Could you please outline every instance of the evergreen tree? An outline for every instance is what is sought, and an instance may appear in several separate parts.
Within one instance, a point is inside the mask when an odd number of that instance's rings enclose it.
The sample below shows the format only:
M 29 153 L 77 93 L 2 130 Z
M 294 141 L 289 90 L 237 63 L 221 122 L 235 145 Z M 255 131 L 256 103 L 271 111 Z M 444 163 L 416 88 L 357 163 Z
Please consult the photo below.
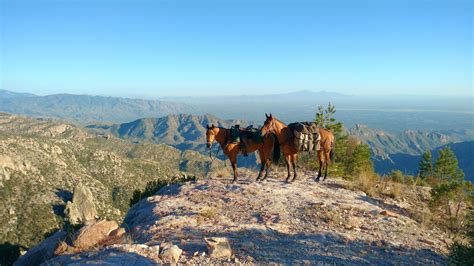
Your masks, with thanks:
M 336 110 L 335 106 L 329 103 L 325 110 L 323 106 L 319 106 L 314 121 L 318 126 L 331 130 L 335 137 L 335 161 L 339 163 L 343 163 L 347 159 L 346 152 L 348 144 L 348 134 L 345 132 L 344 127 L 342 122 L 338 122 L 334 117 Z
M 435 163 L 434 170 L 434 176 L 441 181 L 462 181 L 464 178 L 464 174 L 462 170 L 458 166 L 458 162 L 456 157 L 450 148 L 446 146 L 445 148 L 439 151 L 439 156 Z
M 433 171 L 432 156 L 431 151 L 427 149 L 423 155 L 421 160 L 419 164 L 419 169 L 418 176 L 423 179 L 433 176 Z
M 457 158 L 449 147 L 446 147 L 439 151 L 439 156 L 435 163 L 434 169 L 433 173 L 438 182 L 431 190 L 431 195 L 430 206 L 433 210 L 441 219 L 449 231 L 452 239 L 456 241 L 457 237 L 462 234 L 466 227 L 466 211 L 473 206 L 474 201 L 473 199 L 474 187 L 472 183 L 464 180 L 464 173 L 458 166 Z M 452 256 L 460 257 L 463 250 L 454 248 L 451 253 L 458 253 Z
M 371 152 L 369 146 L 365 144 L 360 144 L 358 145 L 357 145 L 352 154 L 352 158 L 349 159 L 348 162 L 346 170 L 347 174 L 353 175 L 362 172 L 366 171 L 367 172 L 372 172 L 373 170 L 373 164 L 371 160 Z
M 330 130 L 334 133 L 336 137 L 338 137 L 342 135 L 346 135 L 344 132 L 343 122 L 338 122 L 334 117 L 335 112 L 336 114 L 336 109 L 334 105 L 333 105 L 329 102 L 328 106 L 325 110 L 323 106 L 319 106 L 314 121 L 320 127 L 322 127 Z

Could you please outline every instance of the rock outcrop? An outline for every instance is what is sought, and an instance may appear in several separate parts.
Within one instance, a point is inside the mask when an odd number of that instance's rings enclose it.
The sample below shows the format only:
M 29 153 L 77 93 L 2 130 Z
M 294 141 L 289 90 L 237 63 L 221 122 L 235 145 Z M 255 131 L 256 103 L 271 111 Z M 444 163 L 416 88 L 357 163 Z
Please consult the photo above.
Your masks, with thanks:
M 112 245 L 74 255 L 74 263 L 107 263 L 120 259 L 124 263 L 189 263 L 193 264 L 242 263 L 312 264 L 316 263 L 351 264 L 445 264 L 446 244 L 447 235 L 435 228 L 425 228 L 411 218 L 407 210 L 413 203 L 404 201 L 372 199 L 362 192 L 345 189 L 346 181 L 331 179 L 320 184 L 302 174 L 302 179 L 287 185 L 280 176 L 261 183 L 255 182 L 251 179 L 243 179 L 232 185 L 229 180 L 209 179 L 164 187 L 155 195 L 140 201 L 129 210 L 124 223 L 134 244 L 122 243 Z M 72 261 L 72 255 L 64 255 L 51 259 L 48 263 L 67 263 Z
M 74 188 L 72 203 L 71 200 L 67 202 L 65 210 L 65 215 L 71 224 L 82 224 L 86 223 L 95 219 L 97 215 L 97 211 L 94 202 L 94 198 L 92 193 L 90 189 L 80 184 Z
M 125 229 L 119 228 L 117 223 L 115 221 L 111 221 L 101 220 L 101 221 L 89 223 L 81 228 L 79 230 L 73 237 L 73 238 L 67 241 L 63 241 L 59 243 L 54 251 L 54 255 L 72 254 L 81 252 L 89 250 L 93 248 L 115 244 L 123 241 L 122 237 L 125 233 Z
M 89 248 L 98 244 L 103 241 L 108 237 L 110 233 L 118 228 L 118 224 L 114 221 L 107 221 L 103 220 L 98 222 L 87 225 L 81 228 L 77 233 L 74 240 L 72 242 L 73 246 L 77 248 L 85 250 Z

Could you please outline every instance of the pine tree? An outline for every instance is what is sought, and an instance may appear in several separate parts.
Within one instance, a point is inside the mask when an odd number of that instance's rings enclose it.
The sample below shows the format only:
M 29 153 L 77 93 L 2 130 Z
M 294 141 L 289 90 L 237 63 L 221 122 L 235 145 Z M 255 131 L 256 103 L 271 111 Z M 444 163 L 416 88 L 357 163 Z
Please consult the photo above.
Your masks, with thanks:
M 319 127 L 322 127 L 330 130 L 335 134 L 336 138 L 347 134 L 344 134 L 344 130 L 343 123 L 337 121 L 334 117 L 335 112 L 336 114 L 336 109 L 334 105 L 333 105 L 329 102 L 328 106 L 325 110 L 323 106 L 319 106 L 314 120 Z
M 342 122 L 338 122 L 334 117 L 336 110 L 335 106 L 329 102 L 326 109 L 322 106 L 318 106 L 318 111 L 315 116 L 314 122 L 320 127 L 322 127 L 331 130 L 335 137 L 335 161 L 343 163 L 346 160 L 347 156 L 345 156 L 348 144 L 348 134 L 345 132 L 344 127 Z
M 362 172 L 366 171 L 367 172 L 372 172 L 373 170 L 373 164 L 371 158 L 371 152 L 369 146 L 365 144 L 360 144 L 358 145 L 357 145 L 352 154 L 352 158 L 349 159 L 348 162 L 346 170 L 347 174 L 353 175 Z
M 435 163 L 434 170 L 434 176 L 442 181 L 462 181 L 464 178 L 464 174 L 462 170 L 458 166 L 458 161 L 456 157 L 450 148 L 447 145 L 445 148 L 439 151 L 439 156 Z
M 423 179 L 433 176 L 433 172 L 432 155 L 430 150 L 426 150 L 422 157 L 422 158 L 419 164 L 419 169 L 418 176 Z

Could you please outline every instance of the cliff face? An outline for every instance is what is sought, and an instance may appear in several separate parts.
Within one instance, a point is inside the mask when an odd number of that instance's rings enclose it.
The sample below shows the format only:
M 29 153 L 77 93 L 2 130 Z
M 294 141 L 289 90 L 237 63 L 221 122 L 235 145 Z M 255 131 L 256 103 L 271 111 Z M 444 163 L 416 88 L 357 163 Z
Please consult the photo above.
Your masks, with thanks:
M 182 250 L 177 257 L 179 262 L 202 263 L 242 262 L 247 263 L 314 263 L 319 262 L 353 264 L 445 264 L 446 245 L 444 233 L 435 228 L 425 228 L 411 217 L 409 210 L 425 203 L 402 199 L 397 201 L 392 199 L 378 200 L 368 197 L 365 193 L 346 189 L 347 181 L 332 179 L 318 184 L 306 173 L 299 180 L 291 184 L 282 183 L 284 177 L 276 172 L 269 180 L 259 183 L 253 181 L 253 177 L 246 177 L 232 185 L 229 180 L 213 178 L 164 187 L 157 194 L 139 202 L 128 211 L 123 225 L 129 237 L 127 243 L 121 243 L 73 255 L 65 255 L 54 258 L 46 263 L 103 263 L 110 262 L 154 264 L 164 262 L 163 243 L 172 243 Z M 213 236 L 228 241 L 232 252 L 230 256 L 217 257 L 208 243 Z M 430 193 L 424 188 L 418 188 L 416 197 L 427 197 Z M 218 246 L 225 249 L 226 243 Z

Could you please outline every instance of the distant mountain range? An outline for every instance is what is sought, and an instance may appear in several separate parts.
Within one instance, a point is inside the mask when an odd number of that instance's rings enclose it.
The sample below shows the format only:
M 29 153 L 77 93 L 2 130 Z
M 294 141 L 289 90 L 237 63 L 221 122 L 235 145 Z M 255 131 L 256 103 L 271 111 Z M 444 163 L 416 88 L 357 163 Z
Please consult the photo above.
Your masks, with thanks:
M 123 123 L 147 117 L 161 117 L 170 114 L 186 113 L 196 115 L 201 115 L 206 113 L 217 114 L 223 119 L 239 119 L 263 123 L 265 113 L 271 113 L 284 122 L 303 121 L 313 120 L 319 105 L 325 106 L 330 102 L 336 106 L 337 110 L 335 117 L 348 127 L 352 127 L 358 124 L 365 124 L 373 128 L 378 128 L 394 132 L 399 132 L 409 129 L 419 130 L 474 129 L 473 119 L 474 119 L 473 97 L 408 96 L 363 96 L 347 95 L 333 92 L 302 90 L 288 93 L 261 95 L 242 95 L 228 96 L 178 97 L 163 98 L 156 100 L 147 100 L 97 96 L 62 94 L 44 96 L 0 90 L 0 111 L 37 117 L 44 117 L 55 118 L 84 124 L 99 123 Z
M 188 150 L 198 151 L 202 153 L 207 153 L 209 152 L 206 146 L 206 125 L 211 124 L 227 128 L 237 124 L 244 127 L 254 123 L 241 120 L 224 120 L 209 114 L 203 115 L 196 115 L 179 114 L 156 118 L 146 118 L 140 119 L 127 123 L 107 125 L 90 125 L 86 127 L 94 131 L 99 134 L 111 134 L 117 137 L 134 141 L 149 141 L 155 143 L 165 143 L 173 146 L 183 151 Z M 248 166 L 255 165 L 256 159 L 254 153 L 246 157 L 239 158 L 239 166 Z M 218 143 L 214 143 L 214 152 L 217 152 Z M 224 159 L 222 152 L 220 152 L 220 158 Z
M 265 113 L 271 113 L 284 122 L 303 121 L 313 120 L 319 105 L 326 106 L 330 102 L 336 106 L 337 112 L 334 116 L 348 127 L 352 127 L 358 124 L 366 124 L 371 127 L 397 132 L 409 129 L 433 130 L 474 128 L 473 122 L 474 116 L 473 97 L 452 96 L 454 97 L 393 95 L 384 96 L 372 95 L 365 96 L 357 95 L 349 95 L 325 91 L 300 90 L 288 93 L 260 95 L 240 95 L 237 90 L 234 96 L 171 97 L 163 99 L 185 103 L 196 107 L 204 113 L 218 114 L 222 119 L 238 118 L 263 122 Z
M 349 129 L 349 134 L 355 136 L 372 147 L 374 155 L 383 159 L 389 159 L 391 155 L 401 153 L 411 155 L 419 155 L 427 150 L 432 150 L 438 147 L 451 143 L 474 140 L 474 129 L 450 130 L 438 130 L 434 131 L 420 130 L 405 130 L 401 132 L 388 132 L 384 130 L 371 128 L 365 125 L 357 125 Z
M 421 159 L 422 155 L 414 155 L 399 153 L 395 154 L 391 154 L 388 159 L 382 159 L 379 157 L 375 157 L 374 160 L 375 168 L 378 173 L 388 173 L 393 170 L 400 170 L 408 174 L 416 175 L 419 168 L 419 163 Z M 452 149 L 458 160 L 458 164 L 465 174 L 466 179 L 474 183 L 474 166 L 472 162 L 474 157 L 474 141 L 464 141 L 466 142 L 451 143 L 431 150 L 433 157 L 433 165 L 438 155 L 439 150 L 447 146 Z
M 69 121 L 82 123 L 105 122 L 114 122 L 118 123 L 130 121 L 142 117 L 159 117 L 169 114 L 185 112 L 190 113 L 196 113 L 197 109 L 187 104 L 157 100 L 147 100 L 99 96 L 59 94 L 44 96 L 40 96 L 24 93 L 17 93 L 4 90 L 0 90 L 0 111 L 29 116 L 55 118 Z
M 411 174 L 416 174 L 418 170 L 419 162 L 423 153 L 427 150 L 431 150 L 435 161 L 437 157 L 438 151 L 448 145 L 457 156 L 460 168 L 465 172 L 466 178 L 474 182 L 474 168 L 472 162 L 474 158 L 474 130 L 470 129 L 458 130 L 429 131 L 415 130 L 406 130 L 402 132 L 393 133 L 367 127 L 363 125 L 357 125 L 349 130 L 350 134 L 355 136 L 369 145 L 372 149 L 375 169 L 379 174 L 386 174 L 393 170 L 401 170 L 406 173 Z
M 461 130 L 428 131 L 424 130 L 406 130 L 402 132 L 389 132 L 382 130 L 374 129 L 364 125 L 356 125 L 348 130 L 349 134 L 357 137 L 371 147 L 376 171 L 381 174 L 385 174 L 395 169 L 399 169 L 407 173 L 415 174 L 418 169 L 418 164 L 420 156 L 426 149 L 433 150 L 435 155 L 438 148 L 447 145 L 452 146 L 455 153 L 459 158 L 460 165 L 468 177 L 474 177 L 474 172 L 469 162 L 474 156 L 468 149 L 470 141 L 474 140 L 474 130 L 465 129 Z M 251 124 L 258 126 L 258 123 L 248 122 L 241 120 L 224 120 L 209 114 L 200 116 L 182 114 L 156 118 L 149 118 L 139 119 L 128 123 L 108 125 L 91 125 L 87 127 L 99 134 L 111 134 L 118 137 L 135 141 L 150 141 L 156 143 L 165 143 L 173 146 L 181 150 L 194 150 L 203 153 L 207 153 L 206 144 L 206 124 L 214 124 L 218 126 L 229 127 L 236 124 L 244 126 Z M 253 157 L 249 160 L 241 159 L 241 164 L 246 166 L 255 165 L 255 158 Z
M 224 120 L 209 114 L 203 115 L 173 114 L 158 118 L 143 118 L 126 123 L 109 125 L 89 125 L 87 128 L 109 133 L 115 136 L 125 139 L 129 139 L 135 141 L 150 141 L 156 143 L 164 143 L 172 145 L 181 150 L 185 150 L 189 149 L 202 152 L 206 151 L 206 125 L 212 125 L 228 128 L 234 125 L 238 124 L 245 127 L 251 123 L 241 120 Z

